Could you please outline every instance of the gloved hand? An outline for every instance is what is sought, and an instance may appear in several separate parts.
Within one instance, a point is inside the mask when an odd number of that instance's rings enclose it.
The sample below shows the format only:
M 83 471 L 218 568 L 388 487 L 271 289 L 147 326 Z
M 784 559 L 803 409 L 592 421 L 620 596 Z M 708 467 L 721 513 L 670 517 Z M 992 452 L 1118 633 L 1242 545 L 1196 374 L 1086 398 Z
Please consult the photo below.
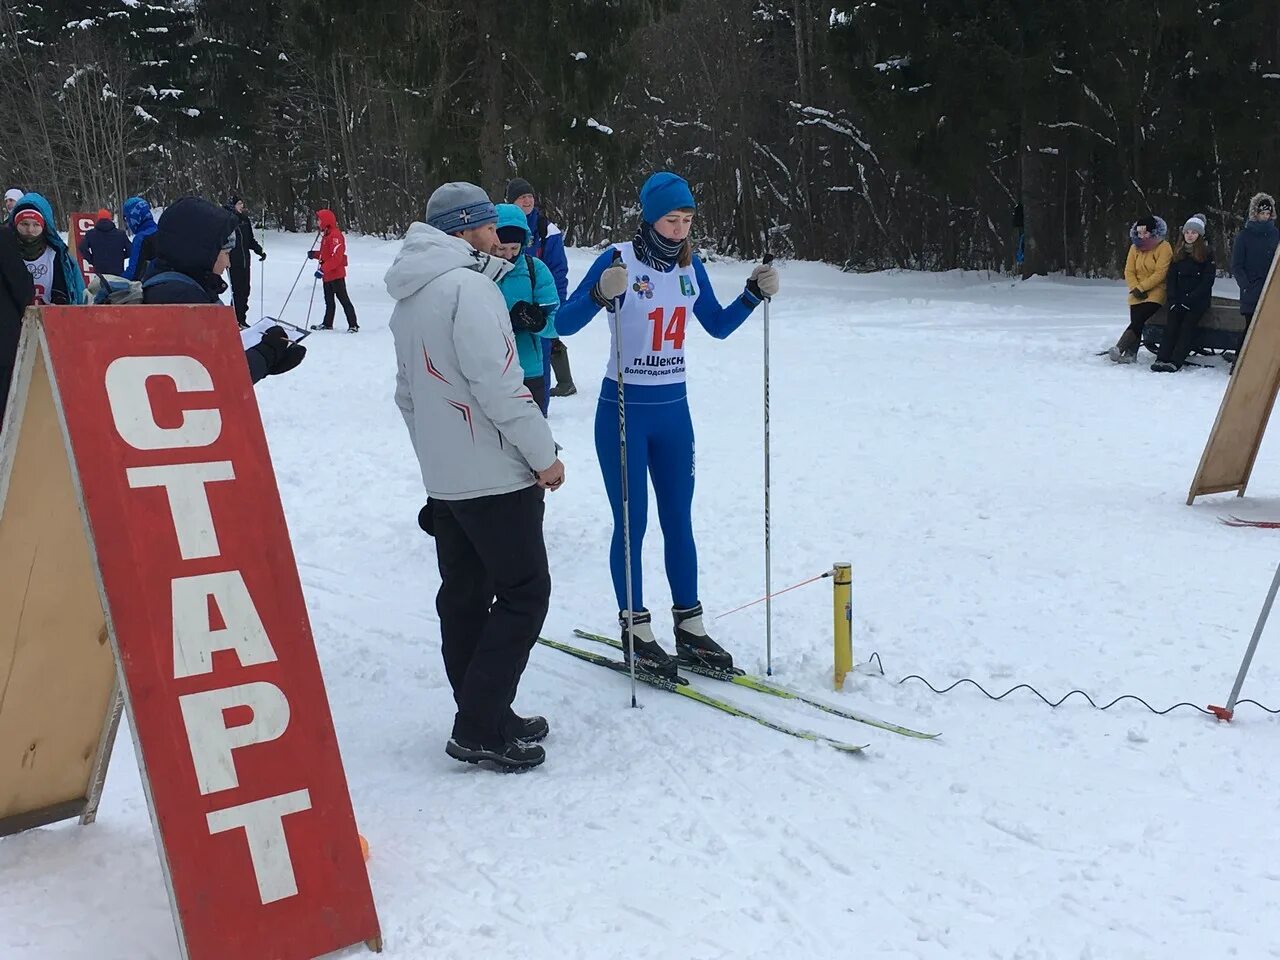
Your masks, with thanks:
M 308 252 L 307 257 L 310 259 L 319 259 L 319 251 L 314 249 Z
M 427 534 L 434 537 L 435 533 L 433 513 L 433 503 L 430 496 L 418 515 L 418 526 Z
M 280 325 L 273 325 L 264 333 L 260 343 L 253 348 L 261 354 L 266 362 L 268 375 L 277 375 L 287 372 L 300 364 L 306 355 L 306 348 L 299 344 L 295 344 L 290 341 L 286 332 Z
M 1148 295 L 1147 292 L 1137 288 L 1133 288 L 1130 292 L 1132 296 L 1139 300 L 1146 300 Z
M 260 262 L 266 261 L 267 257 L 265 250 L 260 251 L 258 257 Z
M 595 302 L 606 309 L 612 310 L 614 300 L 626 293 L 629 278 L 627 269 L 619 256 L 604 270 L 592 291 L 592 297 Z
M 770 264 L 761 264 L 755 268 L 747 281 L 746 288 L 757 300 L 770 299 L 779 292 L 779 277 L 775 268 Z
M 323 274 L 322 270 L 318 269 L 314 273 L 315 279 L 323 279 Z
M 511 307 L 509 312 L 513 331 L 518 332 L 538 333 L 545 328 L 547 322 L 545 313 L 541 307 L 525 301 L 519 301 Z

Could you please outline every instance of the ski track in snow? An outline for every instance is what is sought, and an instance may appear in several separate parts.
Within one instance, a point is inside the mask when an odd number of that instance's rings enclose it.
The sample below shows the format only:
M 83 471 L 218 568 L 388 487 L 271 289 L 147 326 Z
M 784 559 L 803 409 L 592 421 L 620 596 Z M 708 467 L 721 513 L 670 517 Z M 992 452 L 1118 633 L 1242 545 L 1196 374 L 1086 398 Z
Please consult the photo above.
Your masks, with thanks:
M 1095 357 L 1125 326 L 1124 292 L 1118 283 L 903 273 L 850 276 L 820 264 L 786 263 L 772 317 L 773 581 L 781 587 L 848 560 L 854 565 L 855 656 L 881 653 L 890 679 L 859 671 L 842 695 L 830 693 L 830 587 L 824 580 L 775 601 L 774 670 L 781 682 L 944 736 L 919 743 L 727 685 L 699 681 L 712 694 L 842 739 L 873 744 L 865 757 L 848 757 L 642 686 L 642 710 L 629 710 L 626 679 L 541 646 L 533 653 L 516 708 L 550 717 L 545 767 L 509 777 L 456 764 L 442 753 L 453 710 L 438 653 L 433 547 L 414 522 L 424 493 L 393 393 L 394 361 L 382 276 L 399 244 L 352 236 L 350 285 L 363 333 L 313 335 L 304 366 L 257 388 L 361 829 L 373 847 L 369 867 L 389 958 L 878 958 L 1035 960 L 1280 955 L 1280 878 L 1274 771 L 1280 722 L 1246 706 L 1230 728 L 1184 710 L 1159 719 L 1132 702 L 1101 714 L 1076 699 L 1053 712 L 1025 693 L 996 704 L 967 687 L 942 698 L 894 678 L 920 672 L 939 686 L 969 675 L 997 692 L 1027 681 L 1054 698 L 1077 686 L 1102 699 L 1133 691 L 1155 704 L 1223 702 L 1274 568 L 1277 538 L 1217 524 L 1219 514 L 1280 517 L 1280 466 L 1265 443 L 1247 498 L 1182 503 L 1227 381 L 1221 368 L 1162 376 Z M 61 824 L 0 841 L 0 956 L 6 960 L 143 960 L 176 956 L 177 946 L 130 740 L 121 736 L 96 825 Z M 763 592 L 760 313 L 731 339 L 716 343 L 692 324 L 688 348 L 699 471 L 695 510 L 704 601 L 713 615 Z M 613 604 L 606 563 L 609 517 L 591 436 L 608 339 L 601 317 L 568 342 L 580 394 L 551 406 L 569 480 L 548 502 L 547 535 L 555 587 L 546 633 L 572 643 L 573 627 L 612 630 Z M 745 668 L 763 669 L 763 605 L 712 625 Z M 306 237 L 269 235 L 268 312 L 278 309 L 306 246 Z M 656 515 L 652 510 L 644 573 L 659 635 L 671 630 Z M 1243 694 L 1280 705 L 1280 640 L 1265 637 Z M 708 266 L 723 300 L 737 294 L 749 267 L 728 261 Z M 308 290 L 300 283 L 286 318 L 304 322 Z M 571 252 L 572 278 L 581 277 L 591 252 Z

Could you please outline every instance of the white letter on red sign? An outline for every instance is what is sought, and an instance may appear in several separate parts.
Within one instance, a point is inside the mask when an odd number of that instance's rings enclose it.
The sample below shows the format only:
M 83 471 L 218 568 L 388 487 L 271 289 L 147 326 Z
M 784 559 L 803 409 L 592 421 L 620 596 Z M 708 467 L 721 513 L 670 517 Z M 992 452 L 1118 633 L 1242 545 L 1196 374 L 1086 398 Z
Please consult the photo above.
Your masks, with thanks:
M 244 827 L 261 901 L 264 905 L 297 895 L 298 889 L 282 820 L 285 816 L 311 809 L 309 791 L 305 789 L 206 814 L 211 835 Z
M 182 560 L 191 560 L 218 556 L 220 552 L 210 508 L 205 483 L 235 480 L 234 470 L 230 461 L 127 468 L 126 473 L 130 488 L 165 487 Z
M 290 706 L 283 692 L 272 683 L 259 681 L 232 687 L 209 690 L 182 696 L 179 700 L 200 792 L 206 795 L 237 787 L 239 783 L 232 752 L 238 748 L 272 741 L 283 735 L 289 723 Z M 236 707 L 249 707 L 253 713 L 250 723 L 228 728 L 223 712 Z
M 220 413 L 215 409 L 184 410 L 181 427 L 163 428 L 156 423 L 146 387 L 147 380 L 152 377 L 168 377 L 179 392 L 204 392 L 213 390 L 212 379 L 207 369 L 192 356 L 156 356 L 152 357 L 120 357 L 107 366 L 105 385 L 114 422 L 119 435 L 137 450 L 156 450 L 208 446 L 219 438 L 221 427 Z
M 241 666 L 274 662 L 277 658 L 240 572 L 232 571 L 176 578 L 171 583 L 173 632 L 174 668 L 175 679 L 211 673 L 213 669 L 212 654 L 219 650 L 235 650 Z M 213 629 L 210 623 L 209 598 L 214 599 L 226 625 L 224 629 Z

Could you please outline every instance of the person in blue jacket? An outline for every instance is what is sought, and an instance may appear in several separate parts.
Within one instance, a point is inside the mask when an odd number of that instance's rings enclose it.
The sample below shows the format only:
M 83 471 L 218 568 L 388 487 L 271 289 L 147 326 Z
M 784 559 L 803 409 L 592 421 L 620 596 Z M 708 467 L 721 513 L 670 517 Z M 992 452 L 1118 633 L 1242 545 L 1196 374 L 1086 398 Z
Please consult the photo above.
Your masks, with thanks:
M 558 226 L 550 221 L 538 207 L 535 190 L 528 180 L 517 178 L 510 180 L 506 189 L 506 201 L 520 208 L 527 218 L 530 252 L 550 268 L 561 304 L 568 298 L 568 263 L 564 245 L 564 237 Z M 577 393 L 572 377 L 567 348 L 559 338 L 548 338 L 543 341 L 544 390 L 548 396 L 566 397 Z M 550 388 L 551 370 L 555 371 L 556 387 Z
M 554 318 L 562 302 L 548 266 L 528 251 L 529 230 L 525 214 L 517 205 L 503 203 L 495 206 L 498 217 L 496 228 L 499 242 L 493 254 L 515 265 L 497 283 L 505 298 L 526 386 L 545 417 L 547 412 L 544 343 L 556 337 Z
M 137 196 L 126 199 L 122 209 L 126 225 L 132 235 L 127 280 L 142 280 L 146 275 L 149 264 L 155 257 L 156 234 L 158 229 L 150 204 L 142 197 Z
M 34 283 L 36 304 L 83 305 L 85 292 L 84 277 L 65 241 L 55 227 L 56 222 L 51 205 L 45 197 L 37 193 L 26 193 L 12 209 L 10 229 L 14 231 L 20 252 Z
M 632 241 L 613 245 L 599 256 L 555 320 L 561 337 L 580 331 L 603 308 L 609 312 L 614 345 L 621 336 L 631 538 L 632 609 L 628 611 L 624 560 L 617 365 L 612 349 L 596 412 L 594 441 L 614 519 L 610 564 L 625 649 L 628 618 L 635 625 L 630 640 L 634 646 L 637 666 L 667 676 L 675 675 L 677 662 L 655 640 L 643 592 L 641 550 L 647 522 L 648 483 L 651 479 L 664 538 L 666 571 L 672 597 L 677 659 L 724 668 L 732 667 L 732 657 L 706 633 L 698 590 L 697 561 L 691 513 L 694 484 L 694 436 L 686 392 L 685 337 L 689 311 L 712 337 L 723 340 L 740 327 L 762 301 L 777 294 L 780 280 L 772 265 L 755 267 L 742 293 L 725 307 L 717 299 L 702 261 L 694 254 L 689 237 L 696 206 L 689 184 L 673 172 L 652 174 L 639 192 L 643 218 Z M 620 302 L 620 317 L 612 316 L 615 304 Z

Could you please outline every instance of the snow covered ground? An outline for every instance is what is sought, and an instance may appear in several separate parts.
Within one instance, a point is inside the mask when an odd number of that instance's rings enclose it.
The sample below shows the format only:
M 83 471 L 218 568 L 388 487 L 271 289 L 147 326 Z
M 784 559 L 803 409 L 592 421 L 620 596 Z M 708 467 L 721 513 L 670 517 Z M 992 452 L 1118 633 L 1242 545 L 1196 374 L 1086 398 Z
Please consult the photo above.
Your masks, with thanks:
M 783 682 L 944 736 L 920 743 L 720 684 L 709 691 L 795 723 L 872 745 L 860 759 L 800 741 L 643 687 L 643 710 L 629 710 L 625 679 L 544 648 L 535 649 L 516 708 L 550 717 L 545 767 L 513 777 L 458 765 L 442 753 L 453 710 L 437 649 L 433 544 L 414 525 L 423 490 L 393 395 L 394 361 L 382 275 L 399 245 L 352 237 L 350 286 L 364 332 L 312 336 L 305 365 L 258 388 L 362 832 L 372 843 L 371 875 L 390 958 L 770 959 L 1280 957 L 1280 830 L 1274 774 L 1280 721 L 1247 707 L 1229 728 L 1186 710 L 1159 718 L 1130 702 L 1100 714 L 1076 699 L 1054 712 L 1026 694 L 993 704 L 968 687 L 941 698 L 896 678 L 918 672 L 940 685 L 968 675 L 1000 690 L 1027 681 L 1054 696 L 1079 686 L 1106 700 L 1129 691 L 1157 704 L 1223 702 L 1278 557 L 1276 534 L 1219 526 L 1224 512 L 1280 517 L 1280 461 L 1265 444 L 1245 503 L 1217 497 L 1190 509 L 1183 502 L 1227 380 L 1221 368 L 1162 375 L 1095 357 L 1124 327 L 1124 290 L 1116 283 L 900 273 L 850 277 L 824 265 L 787 264 L 773 314 L 774 584 L 787 585 L 844 560 L 854 563 L 855 656 L 880 652 L 889 677 L 854 676 L 843 694 L 830 693 L 830 587 L 824 580 L 775 602 L 775 672 Z M 176 956 L 176 941 L 129 737 L 120 740 L 96 826 L 60 825 L 0 841 L 0 958 L 7 960 L 141 960 Z M 704 601 L 714 614 L 762 594 L 760 317 L 723 343 L 690 326 L 690 385 L 698 443 L 697 525 Z M 569 480 L 549 501 L 547 531 L 555 588 L 547 634 L 568 640 L 574 626 L 611 630 L 614 608 L 607 572 L 608 513 L 592 441 L 592 419 L 608 334 L 600 319 L 569 342 L 581 395 L 552 404 Z M 746 668 L 763 666 L 762 606 L 715 625 Z M 307 240 L 269 234 L 268 313 L 281 304 Z M 1280 705 L 1280 637 L 1265 637 L 1244 695 Z M 666 635 L 668 602 L 656 529 L 645 549 L 648 594 Z M 723 299 L 736 294 L 749 268 L 728 262 L 709 267 Z M 305 319 L 309 276 L 286 316 Z M 573 253 L 574 279 L 591 254 Z

